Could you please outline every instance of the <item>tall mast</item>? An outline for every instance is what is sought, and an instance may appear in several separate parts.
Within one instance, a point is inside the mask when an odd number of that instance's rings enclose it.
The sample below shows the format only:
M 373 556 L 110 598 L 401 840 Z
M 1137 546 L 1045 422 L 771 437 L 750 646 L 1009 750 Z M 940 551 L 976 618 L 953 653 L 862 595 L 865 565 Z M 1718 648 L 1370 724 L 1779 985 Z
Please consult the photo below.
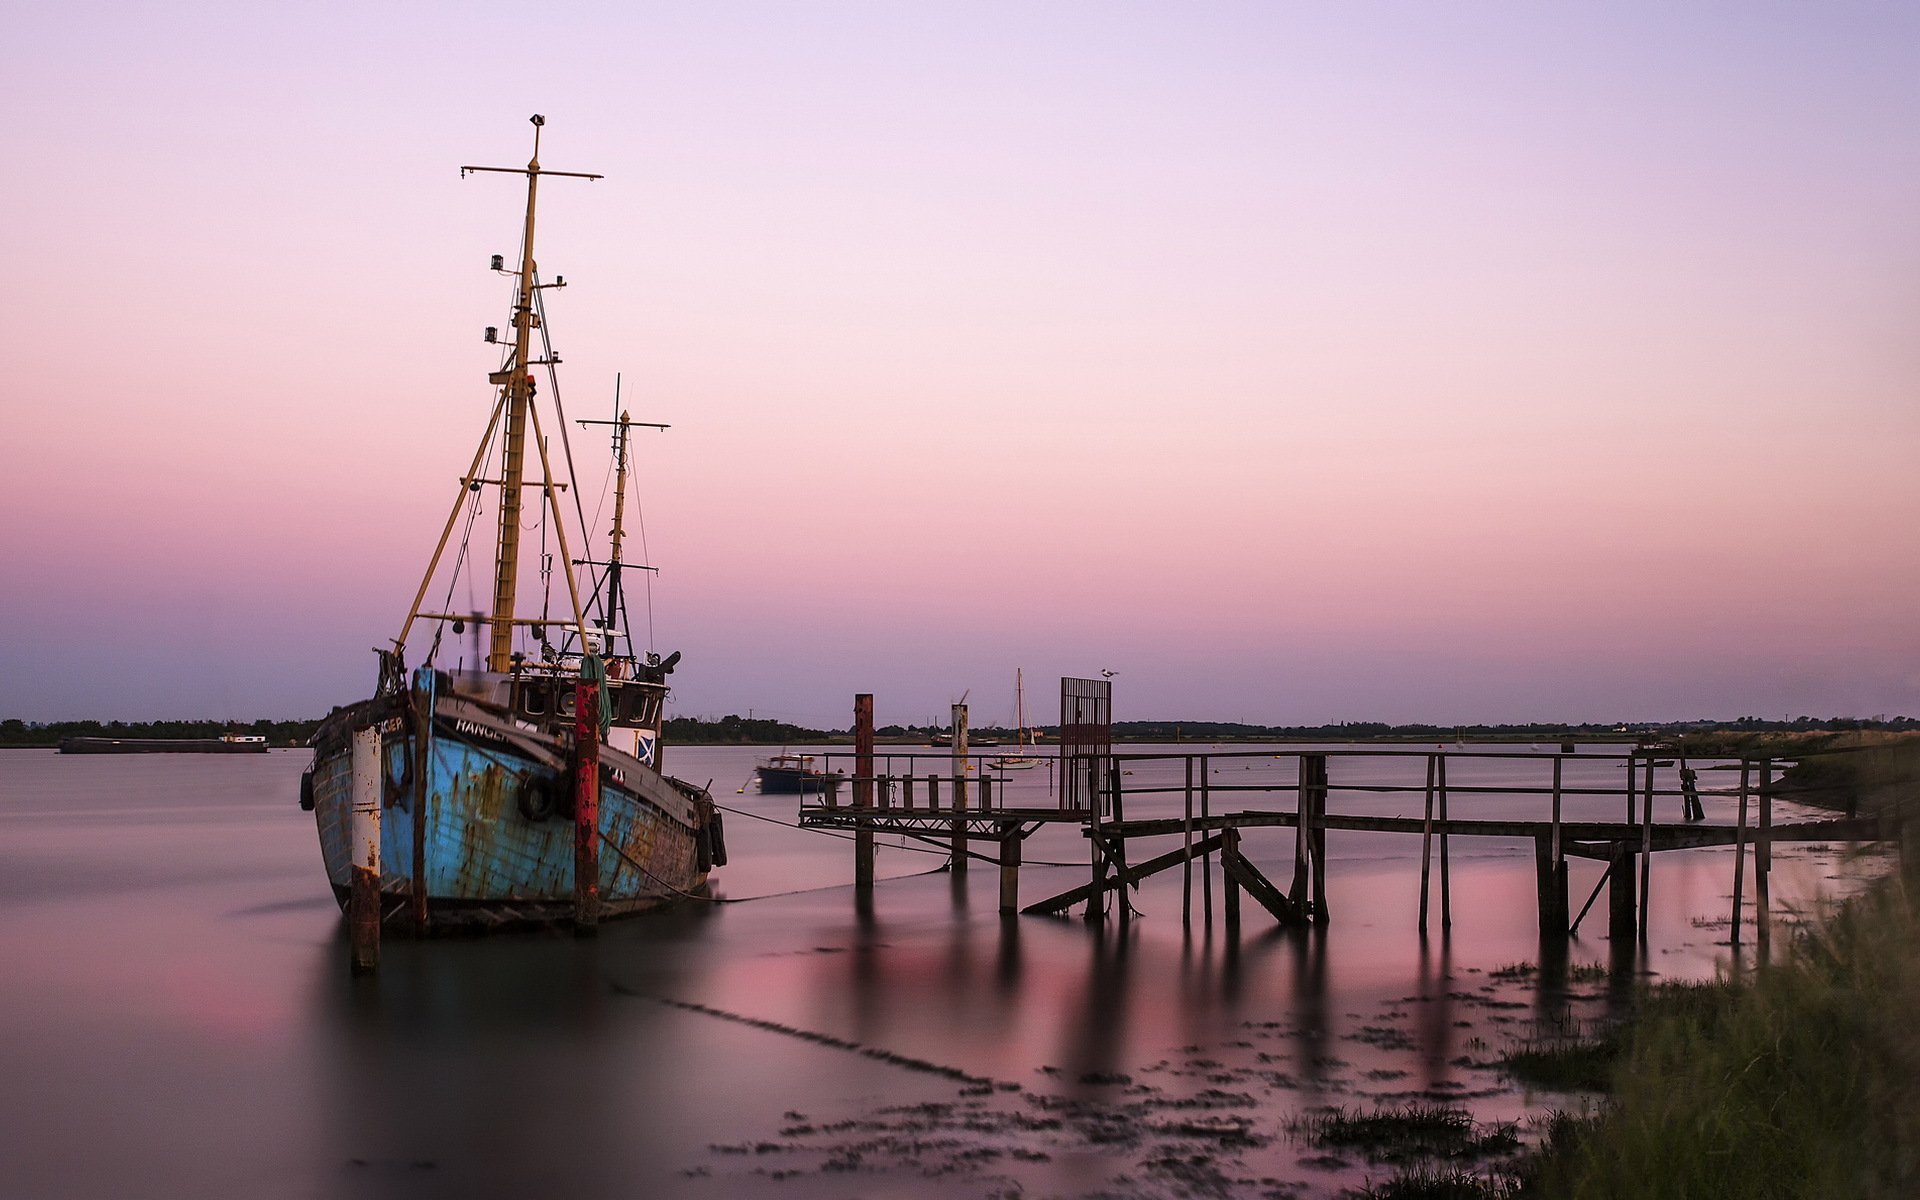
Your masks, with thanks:
M 542 174 L 598 179 L 600 175 L 572 172 L 542 171 L 538 158 L 540 133 L 545 118 L 537 114 L 530 119 L 535 128 L 533 155 L 525 168 L 463 167 L 461 172 L 484 171 L 525 174 L 528 181 L 526 211 L 514 309 L 512 313 L 513 351 L 506 368 L 491 375 L 489 380 L 504 386 L 505 421 L 500 504 L 488 670 L 499 672 L 510 671 L 519 558 L 519 542 L 526 431 L 533 390 L 529 349 L 531 333 L 538 324 L 534 303 L 535 282 L 534 237 L 538 180 Z
M 627 439 L 630 418 L 628 412 L 621 410 L 615 429 L 614 454 L 616 466 L 615 507 L 611 531 L 606 616 L 610 627 L 618 623 L 624 628 L 625 620 L 620 590 L 621 582 L 624 506 L 628 467 Z M 627 628 L 629 653 L 637 654 L 632 641 L 631 630 Z M 616 380 L 616 399 L 619 384 Z
M 533 291 L 535 212 L 539 172 L 538 151 L 542 120 L 535 118 L 534 152 L 527 168 L 527 201 L 515 307 L 511 315 L 514 343 L 507 389 L 507 403 L 490 647 L 487 669 L 501 673 L 510 669 L 519 555 L 519 541 L 525 429 L 531 378 L 527 368 L 529 343 L 533 322 Z

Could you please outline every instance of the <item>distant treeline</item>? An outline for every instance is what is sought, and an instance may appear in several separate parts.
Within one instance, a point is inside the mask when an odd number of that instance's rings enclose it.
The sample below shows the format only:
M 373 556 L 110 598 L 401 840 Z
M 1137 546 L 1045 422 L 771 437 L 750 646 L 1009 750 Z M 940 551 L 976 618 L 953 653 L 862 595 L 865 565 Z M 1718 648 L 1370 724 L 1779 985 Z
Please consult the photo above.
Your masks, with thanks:
M 831 736 L 825 731 L 805 728 L 783 722 L 767 719 L 750 719 L 731 714 L 717 720 L 707 720 L 691 717 L 678 717 L 667 720 L 663 727 L 663 736 L 668 744 L 781 744 L 822 741 Z
M 1641 722 L 1564 724 L 1550 723 L 1454 725 L 1357 722 L 1287 726 L 1215 721 L 1119 721 L 1112 727 L 1116 742 L 1236 741 L 1400 739 L 1536 740 L 1652 737 L 1673 738 L 1713 731 L 1750 734 L 1920 730 L 1920 719 L 1905 716 L 1868 719 L 1803 717 L 1771 721 L 1750 716 L 1728 721 Z M 41 723 L 11 719 L 0 721 L 0 747 L 50 747 L 74 735 L 137 738 L 208 738 L 230 733 L 264 736 L 274 746 L 303 746 L 321 723 L 319 718 L 303 720 L 102 722 L 80 721 Z M 667 720 L 663 734 L 669 743 L 782 745 L 846 740 L 850 729 L 819 730 L 770 719 L 751 719 L 732 714 L 720 718 L 678 717 Z M 945 730 L 941 727 L 886 725 L 875 730 L 878 738 L 911 742 Z M 973 736 L 1012 742 L 1018 731 L 997 726 L 972 726 Z M 1048 740 L 1058 740 L 1057 726 L 1036 728 Z
M 318 718 L 307 720 L 257 720 L 250 722 L 191 720 L 136 722 L 102 722 L 94 720 L 39 723 L 11 719 L 0 721 L 0 747 L 51 747 L 66 738 L 83 736 L 146 739 L 193 739 L 216 738 L 229 734 L 262 736 L 273 746 L 303 746 L 321 723 Z

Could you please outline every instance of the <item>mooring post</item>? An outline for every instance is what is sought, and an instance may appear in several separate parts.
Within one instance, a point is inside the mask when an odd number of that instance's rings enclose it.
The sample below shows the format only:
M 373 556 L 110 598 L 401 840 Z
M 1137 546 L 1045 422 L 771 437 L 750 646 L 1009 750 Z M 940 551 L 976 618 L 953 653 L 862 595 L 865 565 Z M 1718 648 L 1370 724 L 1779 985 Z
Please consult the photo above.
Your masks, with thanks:
M 1312 810 L 1307 759 L 1303 754 L 1296 756 L 1296 831 L 1292 877 L 1289 889 L 1289 898 L 1296 906 L 1310 902 L 1310 877 Z
M 1232 870 L 1223 870 L 1225 928 L 1231 939 L 1237 939 L 1240 931 L 1240 889 Z M 1223 842 L 1221 852 L 1224 864 L 1228 856 L 1239 857 L 1240 832 L 1236 827 L 1228 826 L 1223 831 Z
M 574 929 L 577 936 L 593 936 L 597 931 L 600 902 L 599 889 L 599 761 L 601 689 L 604 667 L 597 656 L 590 653 L 582 656 L 580 674 L 575 686 L 574 793 Z
M 855 750 L 854 780 L 852 798 L 856 810 L 871 810 L 873 803 L 873 698 L 871 693 L 857 693 L 854 698 L 853 726 Z M 872 819 L 862 816 L 855 819 L 855 883 L 857 891 L 870 891 L 873 885 L 875 852 Z
M 1436 755 L 1428 754 L 1426 765 L 1425 798 L 1425 812 L 1423 826 L 1420 893 L 1419 910 L 1419 929 L 1424 933 L 1428 925 L 1429 898 L 1431 889 L 1430 882 L 1433 842 L 1433 826 L 1435 813 Z
M 1762 759 L 1760 765 L 1758 803 L 1759 809 L 1755 853 L 1756 944 L 1762 961 L 1766 960 L 1770 947 L 1770 891 L 1772 804 L 1772 760 Z
M 1194 758 L 1190 755 L 1185 758 L 1184 766 L 1185 772 L 1183 830 L 1183 884 L 1182 913 L 1183 927 L 1190 926 L 1192 913 L 1192 831 L 1194 811 L 1194 793 L 1193 784 Z
M 874 745 L 873 696 L 869 693 L 857 693 L 854 698 L 853 729 L 855 756 L 855 776 L 853 788 L 853 801 L 856 808 L 870 808 L 874 802 Z
M 1552 797 L 1550 862 L 1552 875 L 1550 886 L 1554 910 L 1554 923 L 1558 933 L 1567 934 L 1569 913 L 1568 876 L 1562 837 L 1563 756 L 1555 755 L 1553 767 L 1553 793 Z
M 1212 881 L 1214 854 L 1204 854 L 1202 859 L 1203 907 L 1204 924 L 1210 931 L 1213 919 L 1213 894 Z M 1210 816 L 1210 760 L 1204 757 L 1201 759 L 1200 812 L 1203 825 Z
M 951 709 L 952 729 L 952 767 L 954 782 L 954 804 L 955 818 L 952 823 L 952 870 L 959 873 L 966 872 L 968 857 L 968 838 L 965 811 L 969 808 L 967 775 L 968 765 L 968 710 L 965 704 L 954 704 Z
M 1609 843 L 1610 856 L 1608 874 L 1609 910 L 1609 937 L 1616 947 L 1632 941 L 1636 934 L 1636 894 L 1633 876 L 1634 854 L 1632 844 L 1624 840 L 1616 840 Z
M 1642 942 L 1646 941 L 1650 906 L 1650 875 L 1653 850 L 1652 846 L 1655 790 L 1655 759 L 1650 753 L 1645 768 L 1638 924 L 1638 936 Z
M 381 922 L 380 849 L 384 771 L 380 730 L 373 726 L 353 730 L 350 757 L 352 798 L 351 815 L 351 876 L 349 898 L 350 964 L 353 975 L 375 972 L 379 963 Z
M 1107 863 L 1102 835 L 1102 810 L 1093 758 L 1088 759 L 1087 795 L 1089 803 L 1088 825 L 1091 869 L 1090 888 L 1085 916 L 1088 921 L 1102 920 L 1105 914 L 1106 872 Z
M 1014 914 L 1018 912 L 1019 874 L 1023 847 L 1019 822 L 1001 822 L 998 827 L 1000 838 L 1000 911 L 1004 914 Z
M 1740 943 L 1742 916 L 1742 908 L 1750 777 L 1750 762 L 1743 758 L 1741 762 L 1738 813 L 1736 829 L 1735 856 L 1732 907 L 1731 944 L 1736 950 Z
M 1447 757 L 1443 754 L 1439 756 L 1437 790 L 1439 819 L 1441 823 L 1440 840 L 1440 866 L 1441 922 L 1443 929 L 1450 929 L 1451 921 L 1449 843 L 1448 822 L 1448 804 Z
M 423 666 L 415 669 L 412 699 L 414 708 L 414 785 L 412 801 L 412 866 L 410 874 L 410 897 L 414 930 L 417 935 L 424 935 L 430 930 L 429 891 L 426 868 L 427 801 L 430 793 L 436 677 L 431 667 Z
M 1326 819 L 1330 788 L 1329 758 L 1323 754 L 1305 756 L 1302 761 L 1310 764 L 1309 775 L 1313 789 L 1314 826 L 1310 846 L 1312 857 L 1312 919 L 1315 924 L 1326 925 L 1330 919 L 1326 888 Z
M 1536 884 L 1539 934 L 1544 937 L 1566 933 L 1564 917 L 1556 919 L 1555 890 L 1556 873 L 1553 862 L 1552 834 L 1545 832 L 1535 834 Z

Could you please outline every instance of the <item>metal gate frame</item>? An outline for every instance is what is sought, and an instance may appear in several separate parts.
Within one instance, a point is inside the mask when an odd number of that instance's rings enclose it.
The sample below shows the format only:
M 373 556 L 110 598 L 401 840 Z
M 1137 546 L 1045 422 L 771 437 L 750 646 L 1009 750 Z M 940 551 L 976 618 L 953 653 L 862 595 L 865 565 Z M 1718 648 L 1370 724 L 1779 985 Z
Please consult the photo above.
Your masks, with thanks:
M 1061 807 L 1063 811 L 1085 812 L 1096 803 L 1102 816 L 1111 811 L 1111 783 L 1112 720 L 1110 680 L 1061 677 L 1060 751 L 1062 772 Z

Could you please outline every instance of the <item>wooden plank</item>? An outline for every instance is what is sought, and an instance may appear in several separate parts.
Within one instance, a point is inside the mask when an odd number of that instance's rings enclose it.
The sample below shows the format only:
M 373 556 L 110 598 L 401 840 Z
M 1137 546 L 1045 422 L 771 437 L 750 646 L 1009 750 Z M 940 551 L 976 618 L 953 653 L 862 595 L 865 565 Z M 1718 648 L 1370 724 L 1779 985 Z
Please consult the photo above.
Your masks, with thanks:
M 1138 887 L 1138 881 L 1188 860 L 1188 848 L 1182 847 L 1127 869 L 1122 878 L 1116 878 L 1113 882 L 1115 886 L 1124 885 Z M 1092 884 L 1078 886 L 1060 894 L 1027 906 L 1022 911 L 1026 913 L 1041 913 L 1058 912 L 1088 899 L 1092 891 Z M 1222 846 L 1225 835 L 1222 831 L 1201 839 L 1192 846 L 1192 853 L 1197 856 L 1209 855 Z
M 1285 895 L 1236 849 L 1221 854 L 1221 865 L 1226 876 L 1270 912 L 1281 925 L 1296 925 L 1302 918 L 1302 909 Z

